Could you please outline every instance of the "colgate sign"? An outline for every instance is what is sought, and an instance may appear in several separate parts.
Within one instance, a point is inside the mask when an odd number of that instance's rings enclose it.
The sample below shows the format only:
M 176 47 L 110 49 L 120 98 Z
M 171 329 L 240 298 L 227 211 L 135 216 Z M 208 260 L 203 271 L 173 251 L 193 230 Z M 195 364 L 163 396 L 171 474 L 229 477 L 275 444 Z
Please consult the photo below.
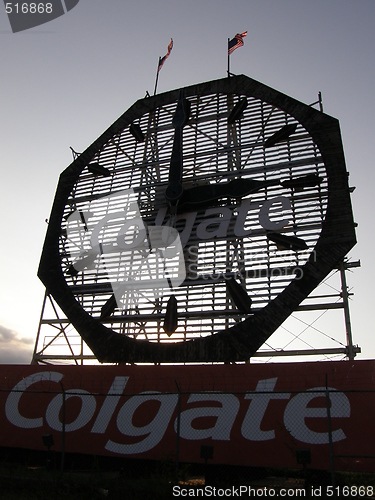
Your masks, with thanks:
M 200 444 L 212 444 L 214 451 L 213 462 L 254 466 L 283 467 L 296 467 L 296 449 L 311 448 L 312 468 L 329 468 L 329 438 L 327 420 L 327 400 L 329 402 L 336 469 L 374 471 L 374 459 L 364 457 L 375 444 L 372 429 L 372 417 L 375 408 L 375 390 L 372 375 L 375 367 L 373 361 L 296 364 L 192 366 L 164 367 L 157 366 L 79 367 L 22 367 L 19 377 L 20 367 L 4 367 L 0 372 L 2 387 L 1 397 L 2 411 L 3 446 L 42 448 L 41 436 L 46 433 L 53 433 L 57 451 L 61 442 L 63 411 L 63 391 L 65 395 L 65 447 L 68 452 L 100 454 L 153 459 L 174 455 L 176 449 L 178 410 L 180 405 L 179 457 L 181 461 L 193 462 L 200 461 Z M 326 376 L 328 381 L 328 400 L 325 383 Z M 372 388 L 374 392 L 358 392 Z

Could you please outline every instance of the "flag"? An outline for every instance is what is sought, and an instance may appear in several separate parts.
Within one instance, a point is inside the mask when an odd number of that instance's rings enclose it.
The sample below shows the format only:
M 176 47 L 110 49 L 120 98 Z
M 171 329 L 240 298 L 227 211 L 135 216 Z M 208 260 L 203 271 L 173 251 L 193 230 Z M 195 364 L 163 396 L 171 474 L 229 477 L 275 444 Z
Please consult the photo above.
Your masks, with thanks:
M 237 33 L 233 39 L 229 41 L 228 42 L 228 55 L 232 53 L 235 49 L 244 45 L 243 38 L 247 36 L 247 31 L 244 32 L 240 34 Z
M 173 40 L 171 37 L 171 41 L 168 46 L 167 53 L 164 57 L 160 57 L 159 59 L 158 70 L 157 69 L 158 73 L 161 69 L 164 63 L 169 56 L 171 51 L 173 47 Z

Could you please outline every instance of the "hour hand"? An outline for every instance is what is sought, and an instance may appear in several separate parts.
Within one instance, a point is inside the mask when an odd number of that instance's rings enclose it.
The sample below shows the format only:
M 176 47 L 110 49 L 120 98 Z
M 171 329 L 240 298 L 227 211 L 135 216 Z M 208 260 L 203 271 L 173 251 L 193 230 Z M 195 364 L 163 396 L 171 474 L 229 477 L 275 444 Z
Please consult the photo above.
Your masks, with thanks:
M 205 185 L 193 187 L 184 191 L 179 202 L 179 206 L 187 206 L 197 208 L 205 206 L 218 201 L 223 198 L 230 198 L 239 199 L 259 191 L 269 186 L 279 185 L 280 181 L 276 180 L 261 181 L 250 179 L 234 179 L 229 182 Z
M 268 187 L 281 185 L 283 187 L 298 190 L 303 190 L 304 188 L 318 186 L 323 180 L 316 174 L 309 174 L 297 177 L 282 181 L 275 179 L 261 181 L 253 179 L 236 179 L 223 183 L 212 184 L 196 186 L 189 189 L 184 190 L 179 200 L 179 207 L 185 206 L 191 208 L 202 208 L 218 201 L 223 198 L 230 198 L 239 199 L 255 193 Z
M 169 174 L 168 185 L 165 194 L 167 200 L 169 201 L 171 205 L 176 205 L 183 193 L 182 182 L 183 163 L 182 156 L 182 146 L 183 128 L 188 121 L 190 109 L 190 102 L 183 97 L 183 92 L 180 91 L 179 99 L 172 123 L 175 130 L 172 153 Z

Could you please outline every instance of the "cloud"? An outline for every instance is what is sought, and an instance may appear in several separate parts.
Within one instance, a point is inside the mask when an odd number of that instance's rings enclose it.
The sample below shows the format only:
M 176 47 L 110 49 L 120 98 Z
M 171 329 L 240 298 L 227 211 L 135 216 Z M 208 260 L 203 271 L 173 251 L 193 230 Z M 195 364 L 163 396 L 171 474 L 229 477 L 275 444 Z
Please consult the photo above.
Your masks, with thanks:
M 17 332 L 2 325 L 0 325 L 0 364 L 30 364 L 32 356 L 33 343 L 35 342 L 30 338 L 21 338 Z

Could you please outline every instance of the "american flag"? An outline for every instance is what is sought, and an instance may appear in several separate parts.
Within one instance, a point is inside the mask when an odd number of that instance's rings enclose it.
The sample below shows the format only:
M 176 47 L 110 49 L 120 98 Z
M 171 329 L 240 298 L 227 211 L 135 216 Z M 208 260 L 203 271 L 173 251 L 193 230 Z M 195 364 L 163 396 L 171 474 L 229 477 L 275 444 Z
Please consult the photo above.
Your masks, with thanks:
M 164 63 L 169 56 L 171 51 L 173 47 L 173 40 L 171 37 L 171 40 L 168 46 L 167 53 L 164 57 L 160 57 L 159 59 L 158 70 L 157 69 L 158 73 L 161 69 Z
M 238 32 L 233 39 L 229 41 L 228 42 L 228 54 L 230 54 L 239 47 L 243 46 L 244 45 L 243 38 L 247 36 L 247 31 L 244 32 L 239 34 Z

